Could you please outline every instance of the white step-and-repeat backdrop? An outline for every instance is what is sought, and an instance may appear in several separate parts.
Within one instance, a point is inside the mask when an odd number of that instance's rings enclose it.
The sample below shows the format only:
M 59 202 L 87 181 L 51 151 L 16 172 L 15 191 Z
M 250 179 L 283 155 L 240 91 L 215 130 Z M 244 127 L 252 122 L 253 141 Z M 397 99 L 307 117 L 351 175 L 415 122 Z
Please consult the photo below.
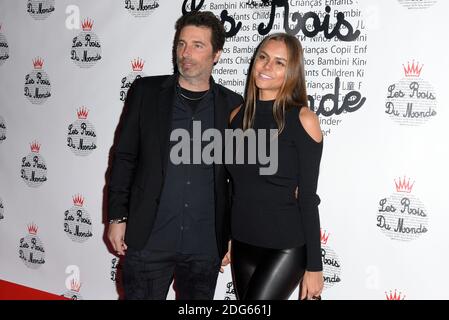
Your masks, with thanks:
M 211 10 L 225 23 L 228 38 L 220 61 L 213 72 L 216 81 L 242 94 L 250 60 L 256 46 L 266 34 L 283 31 L 296 35 L 303 44 L 310 106 L 319 116 L 325 140 L 319 185 L 325 288 L 323 299 L 449 299 L 449 281 L 444 268 L 449 263 L 447 234 L 449 208 L 446 183 L 449 179 L 449 148 L 446 129 L 449 118 L 449 65 L 446 21 L 449 3 L 442 0 L 228 0 L 113 0 L 90 1 L 84 0 L 0 0 L 0 279 L 79 299 L 117 299 L 121 293 L 116 284 L 120 276 L 120 260 L 108 251 L 105 242 L 105 188 L 110 149 L 128 88 L 136 77 L 172 73 L 171 54 L 175 20 L 184 12 L 195 10 Z M 230 270 L 227 266 L 225 273 L 220 275 L 215 299 L 235 299 Z M 298 299 L 296 291 L 290 299 Z M 169 300 L 175 296 L 170 289 Z

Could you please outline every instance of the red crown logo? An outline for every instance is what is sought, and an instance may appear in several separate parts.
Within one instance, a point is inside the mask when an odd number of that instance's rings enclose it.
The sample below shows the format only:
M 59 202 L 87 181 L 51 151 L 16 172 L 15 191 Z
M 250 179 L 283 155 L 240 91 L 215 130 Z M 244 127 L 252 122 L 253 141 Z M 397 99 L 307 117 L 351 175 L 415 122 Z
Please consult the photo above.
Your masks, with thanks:
M 145 62 L 143 61 L 139 58 L 132 61 L 132 67 L 133 71 L 142 71 L 144 66 Z
M 32 152 L 38 153 L 40 150 L 41 145 L 37 142 L 35 141 L 31 143 L 30 146 Z
M 72 291 L 79 292 L 81 287 L 81 283 L 78 281 L 74 279 L 73 278 L 70 284 L 70 287 Z
M 87 118 L 89 111 L 88 109 L 83 106 L 77 110 L 77 113 L 78 119 L 87 119 Z
M 36 235 L 38 230 L 38 227 L 33 223 L 32 223 L 27 226 L 29 234 Z
M 411 66 L 409 62 L 408 63 L 407 68 L 404 64 L 403 66 L 406 78 L 407 77 L 419 77 L 422 69 L 423 67 L 423 65 L 419 66 L 419 64 L 417 61 L 416 65 L 414 59 Z
M 77 195 L 76 195 L 72 197 L 74 205 L 77 206 L 81 206 L 79 207 L 83 206 L 84 200 L 84 199 L 81 194 L 80 196 L 79 194 Z
M 35 69 L 42 69 L 43 63 L 44 63 L 42 59 L 39 57 L 37 57 L 37 58 L 33 60 L 33 65 Z
M 326 245 L 330 234 L 328 232 L 326 235 L 326 231 L 321 229 L 320 231 L 321 239 L 321 243 L 325 245 L 325 243 Z
M 93 26 L 93 21 L 88 18 L 86 18 L 82 23 L 82 27 L 83 31 L 91 31 Z
M 398 183 L 395 179 L 395 184 L 397 192 L 403 192 L 410 193 L 412 190 L 414 183 L 414 182 L 410 184 L 410 179 L 409 177 L 407 181 L 405 175 L 401 181 L 401 179 L 400 177 Z
M 405 299 L 405 295 L 403 296 L 401 296 L 402 294 L 400 291 L 399 294 L 395 288 L 394 294 L 390 289 L 389 295 L 386 291 L 385 293 L 386 299 L 389 300 L 403 300 Z

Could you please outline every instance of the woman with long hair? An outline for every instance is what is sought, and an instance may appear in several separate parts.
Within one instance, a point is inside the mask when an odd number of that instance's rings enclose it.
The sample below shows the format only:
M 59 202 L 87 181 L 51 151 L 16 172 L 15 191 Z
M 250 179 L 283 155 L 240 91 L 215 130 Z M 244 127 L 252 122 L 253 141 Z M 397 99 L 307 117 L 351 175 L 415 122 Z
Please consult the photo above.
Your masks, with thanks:
M 244 105 L 231 113 L 230 128 L 256 131 L 276 129 L 278 167 L 277 172 L 271 175 L 260 175 L 262 165 L 259 160 L 255 163 L 231 164 L 227 166 L 231 175 L 233 188 L 231 229 L 232 237 L 230 257 L 237 299 L 249 300 L 288 299 L 301 282 L 301 299 L 319 299 L 323 286 L 320 233 L 318 206 L 320 199 L 316 193 L 323 142 L 318 116 L 308 108 L 304 70 L 303 51 L 300 42 L 296 37 L 283 33 L 276 33 L 265 38 L 259 46 L 255 54 L 248 80 Z M 257 139 L 257 145 L 260 149 L 261 142 Z

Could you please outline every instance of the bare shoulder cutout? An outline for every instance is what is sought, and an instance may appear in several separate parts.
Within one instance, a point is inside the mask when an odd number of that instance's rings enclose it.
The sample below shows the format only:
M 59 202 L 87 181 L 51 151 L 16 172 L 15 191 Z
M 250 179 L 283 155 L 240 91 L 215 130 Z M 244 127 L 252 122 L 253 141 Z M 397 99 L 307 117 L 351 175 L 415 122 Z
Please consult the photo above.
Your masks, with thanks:
M 303 127 L 307 133 L 315 142 L 320 143 L 322 140 L 322 134 L 319 122 L 319 119 L 317 115 L 307 107 L 303 107 L 300 109 L 299 116 L 299 120 Z

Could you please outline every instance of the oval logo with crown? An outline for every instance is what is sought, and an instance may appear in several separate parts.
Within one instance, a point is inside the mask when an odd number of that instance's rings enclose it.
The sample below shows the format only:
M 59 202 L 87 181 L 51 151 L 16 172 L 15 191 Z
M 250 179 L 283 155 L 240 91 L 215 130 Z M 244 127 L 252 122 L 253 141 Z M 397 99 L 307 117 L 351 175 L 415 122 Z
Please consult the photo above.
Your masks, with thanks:
M 28 74 L 25 77 L 24 96 L 33 104 L 40 105 L 46 102 L 46 101 L 51 95 L 51 85 L 49 77 L 47 73 L 43 70 L 44 60 L 38 57 L 33 60 L 34 69 Z
M 396 83 L 390 84 L 387 89 L 387 94 L 384 112 L 393 120 L 401 125 L 412 126 L 418 126 L 423 124 L 437 115 L 436 107 L 437 103 L 435 91 L 430 83 L 424 81 L 421 77 L 421 73 L 424 65 L 414 61 L 410 62 L 403 66 L 405 77 L 400 80 Z
M 34 269 L 38 268 L 45 263 L 45 250 L 42 242 L 38 235 L 38 227 L 34 223 L 28 224 L 28 234 L 20 239 L 19 244 L 19 257 L 25 265 L 29 268 Z
M 82 32 L 73 38 L 72 42 L 71 53 L 70 59 L 80 68 L 89 68 L 93 67 L 96 63 L 102 59 L 101 55 L 102 51 L 100 41 L 98 36 L 92 31 L 94 22 L 87 17 L 82 23 Z
M 39 153 L 41 146 L 36 140 L 30 144 L 31 152 L 26 156 L 22 158 L 21 169 L 21 177 L 24 181 L 29 187 L 38 187 L 42 185 L 47 179 L 47 168 L 45 160 L 41 154 Z
M 73 196 L 73 206 L 69 209 L 64 212 L 64 231 L 71 240 L 75 242 L 82 243 L 86 241 L 92 237 L 92 223 L 91 218 L 87 210 L 83 207 L 84 201 L 83 195 L 77 195 Z
M 389 196 L 381 199 L 378 204 L 377 219 L 377 227 L 387 236 L 393 240 L 408 241 L 416 239 L 424 233 L 428 233 L 428 213 L 423 203 L 412 193 L 415 182 L 405 176 L 394 181 L 396 192 Z
M 87 119 L 89 112 L 88 108 L 82 107 L 77 110 L 77 120 L 68 126 L 67 141 L 67 145 L 74 154 L 78 156 L 88 156 L 91 152 L 97 148 L 97 136 L 96 131 L 94 127 Z

